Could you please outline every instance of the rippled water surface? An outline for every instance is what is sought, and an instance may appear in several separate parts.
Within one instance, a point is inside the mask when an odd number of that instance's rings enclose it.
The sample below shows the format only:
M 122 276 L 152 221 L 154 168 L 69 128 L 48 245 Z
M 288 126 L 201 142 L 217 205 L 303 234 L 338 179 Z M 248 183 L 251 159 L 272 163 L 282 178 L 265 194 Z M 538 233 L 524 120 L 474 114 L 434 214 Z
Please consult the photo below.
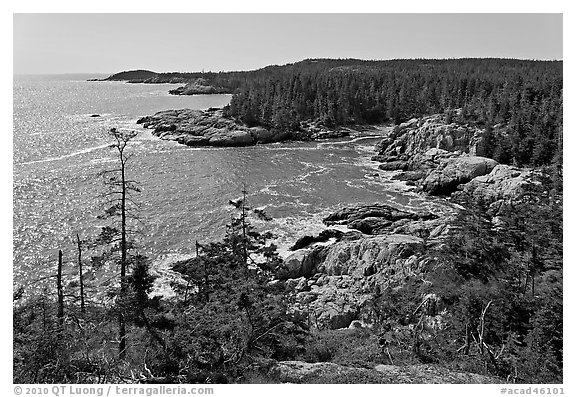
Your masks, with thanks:
M 350 203 L 380 201 L 407 204 L 416 199 L 412 196 L 395 190 L 385 173 L 377 171 L 370 159 L 374 145 L 382 131 L 375 131 L 336 141 L 299 143 L 295 142 L 240 148 L 190 148 L 171 142 L 161 141 L 134 123 L 138 118 L 162 110 L 178 108 L 201 109 L 228 104 L 229 95 L 171 96 L 166 93 L 175 85 L 147 85 L 116 82 L 86 82 L 87 76 L 38 76 L 14 78 L 14 283 L 25 284 L 54 270 L 58 248 L 64 249 L 65 260 L 74 261 L 73 235 L 77 232 L 86 237 L 95 235 L 100 221 L 96 217 L 101 211 L 99 195 L 105 191 L 97 172 L 113 167 L 115 159 L 105 132 L 112 127 L 137 129 L 140 134 L 128 149 L 135 155 L 129 162 L 129 177 L 141 182 L 143 190 L 139 197 L 144 225 L 140 239 L 141 249 L 159 263 L 176 254 L 190 254 L 193 249 L 193 242 L 221 238 L 232 211 L 227 200 L 239 197 L 243 184 L 250 191 L 250 205 L 264 208 L 274 219 L 268 223 L 257 222 L 259 227 L 273 229 L 278 235 L 278 242 L 284 249 L 304 232 L 310 233 L 322 231 L 321 218 L 331 210 Z

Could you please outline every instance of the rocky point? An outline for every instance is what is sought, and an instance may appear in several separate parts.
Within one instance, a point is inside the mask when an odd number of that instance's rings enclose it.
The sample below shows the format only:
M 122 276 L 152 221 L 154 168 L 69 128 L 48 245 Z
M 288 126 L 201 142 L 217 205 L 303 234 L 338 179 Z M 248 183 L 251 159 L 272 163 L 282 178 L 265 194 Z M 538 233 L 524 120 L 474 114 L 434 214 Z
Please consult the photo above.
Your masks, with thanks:
M 183 109 L 162 111 L 150 116 L 146 116 L 138 120 L 137 123 L 153 130 L 153 134 L 164 140 L 171 140 L 189 146 L 209 146 L 232 147 L 271 143 L 289 140 L 297 140 L 301 141 L 342 137 L 349 135 L 351 130 L 347 128 L 330 129 L 318 122 L 302 122 L 299 129 L 287 131 L 259 126 L 250 127 L 233 118 L 225 116 L 223 109 L 219 108 L 210 108 L 206 110 Z

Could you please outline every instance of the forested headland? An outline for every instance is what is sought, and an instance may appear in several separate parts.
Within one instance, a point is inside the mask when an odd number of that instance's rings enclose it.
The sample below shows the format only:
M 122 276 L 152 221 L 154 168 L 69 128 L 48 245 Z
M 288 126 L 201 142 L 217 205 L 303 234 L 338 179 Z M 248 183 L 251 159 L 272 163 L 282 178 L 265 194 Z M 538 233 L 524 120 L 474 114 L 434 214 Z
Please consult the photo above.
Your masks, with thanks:
M 501 163 L 537 166 L 547 164 L 561 157 L 563 96 L 563 62 L 489 58 L 482 58 L 436 60 L 426 59 L 374 61 L 352 59 L 311 59 L 281 66 L 268 66 L 257 70 L 232 72 L 158 73 L 146 71 L 123 72 L 110 76 L 107 80 L 126 80 L 130 82 L 159 83 L 169 82 L 188 84 L 171 92 L 177 94 L 230 93 L 234 94 L 225 114 L 239 120 L 249 127 L 260 126 L 271 129 L 299 130 L 304 122 L 318 122 L 327 127 L 364 124 L 394 123 L 398 124 L 412 118 L 462 109 L 461 119 L 489 129 L 496 128 L 490 154 Z
M 245 82 L 232 98 L 228 113 L 250 125 L 259 125 L 284 129 L 297 128 L 302 120 L 320 120 L 326 125 L 373 124 L 388 122 L 398 124 L 413 118 L 462 108 L 462 121 L 473 122 L 490 129 L 496 126 L 506 126 L 494 140 L 492 151 L 500 162 L 522 165 L 541 165 L 550 163 L 561 150 L 562 132 L 562 62 L 495 59 L 409 60 L 373 61 L 344 60 L 305 60 L 292 65 L 268 69 Z

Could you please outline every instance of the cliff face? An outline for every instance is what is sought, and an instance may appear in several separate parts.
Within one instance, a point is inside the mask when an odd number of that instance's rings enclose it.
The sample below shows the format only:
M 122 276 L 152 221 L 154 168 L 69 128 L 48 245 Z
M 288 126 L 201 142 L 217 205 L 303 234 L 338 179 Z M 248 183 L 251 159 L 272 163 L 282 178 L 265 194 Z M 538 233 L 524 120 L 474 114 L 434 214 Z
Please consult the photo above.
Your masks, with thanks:
M 474 156 L 484 156 L 486 150 L 485 133 L 483 129 L 467 124 L 463 125 L 453 122 L 447 123 L 445 115 L 438 114 L 418 119 L 412 119 L 395 127 L 388 138 L 378 144 L 379 155 L 388 156 L 397 156 L 405 160 L 419 153 L 425 152 L 432 147 L 452 152 L 468 153 Z
M 484 157 L 489 139 L 486 129 L 470 124 L 446 123 L 446 115 L 434 115 L 418 119 L 414 119 L 395 127 L 391 134 L 380 142 L 376 147 L 378 153 L 372 160 L 380 162 L 379 168 L 386 171 L 403 171 L 394 178 L 404 180 L 426 192 L 435 195 L 449 195 L 457 190 L 458 186 L 466 183 L 477 177 L 490 173 L 498 163 L 491 159 Z

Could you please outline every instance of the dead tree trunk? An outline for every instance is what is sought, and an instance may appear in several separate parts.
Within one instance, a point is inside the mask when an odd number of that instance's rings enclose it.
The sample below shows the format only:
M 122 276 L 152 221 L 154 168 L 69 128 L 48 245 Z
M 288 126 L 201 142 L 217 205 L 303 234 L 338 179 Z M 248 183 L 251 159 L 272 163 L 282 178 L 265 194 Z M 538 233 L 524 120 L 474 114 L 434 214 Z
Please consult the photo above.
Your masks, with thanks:
M 208 268 L 207 261 L 203 260 L 202 260 L 204 275 L 204 290 L 205 300 L 207 304 L 209 301 L 209 283 Z M 196 253 L 198 259 L 199 257 L 199 245 L 197 241 L 196 242 Z
M 80 296 L 81 313 L 84 314 L 85 312 L 84 288 L 83 275 L 82 253 L 81 242 L 80 238 L 78 232 L 76 236 L 77 237 L 78 257 L 79 278 Z
M 243 237 L 242 244 L 242 254 L 243 258 L 244 266 L 246 269 L 248 256 L 247 250 L 246 229 L 246 197 L 247 193 L 245 185 L 244 186 L 242 192 L 243 193 L 242 206 L 242 216 L 241 214 L 242 228 Z
M 125 168 L 125 158 L 123 152 L 125 145 L 119 150 L 121 167 L 121 263 L 120 286 L 121 286 L 120 299 L 123 300 L 127 294 L 127 281 L 126 277 L 127 259 L 127 244 L 126 221 L 126 195 L 127 191 L 126 187 Z M 119 350 L 119 359 L 124 360 L 126 356 L 126 327 L 123 309 L 122 307 L 119 312 L 119 335 L 120 339 Z
M 111 197 L 112 207 L 107 210 L 108 216 L 115 216 L 119 217 L 118 221 L 113 229 L 115 234 L 114 244 L 118 243 L 120 257 L 117 263 L 120 268 L 120 289 L 117 297 L 119 349 L 119 356 L 120 360 L 125 360 L 127 350 L 125 305 L 129 287 L 128 284 L 127 273 L 130 259 L 127 251 L 132 247 L 132 242 L 128 240 L 128 235 L 133 232 L 128 229 L 128 219 L 136 220 L 137 218 L 130 214 L 128 207 L 130 203 L 134 204 L 133 200 L 129 197 L 131 192 L 140 192 L 136 182 L 128 180 L 126 176 L 126 166 L 127 162 L 131 156 L 126 154 L 125 150 L 130 140 L 136 136 L 136 132 L 132 131 L 128 132 L 122 131 L 112 128 L 109 132 L 115 142 L 111 147 L 115 148 L 117 152 L 119 167 L 102 174 L 107 176 L 111 171 L 114 175 L 106 181 L 110 189 L 106 197 Z
M 63 326 L 64 318 L 64 299 L 62 281 L 62 277 L 63 255 L 62 250 L 59 250 L 59 256 L 57 274 L 57 287 L 58 303 L 58 307 L 57 316 L 61 327 Z
M 481 354 L 484 354 L 484 349 L 486 346 L 484 339 L 485 331 L 485 317 L 486 313 L 492 302 L 490 300 L 483 310 L 480 318 L 479 333 L 479 345 Z

